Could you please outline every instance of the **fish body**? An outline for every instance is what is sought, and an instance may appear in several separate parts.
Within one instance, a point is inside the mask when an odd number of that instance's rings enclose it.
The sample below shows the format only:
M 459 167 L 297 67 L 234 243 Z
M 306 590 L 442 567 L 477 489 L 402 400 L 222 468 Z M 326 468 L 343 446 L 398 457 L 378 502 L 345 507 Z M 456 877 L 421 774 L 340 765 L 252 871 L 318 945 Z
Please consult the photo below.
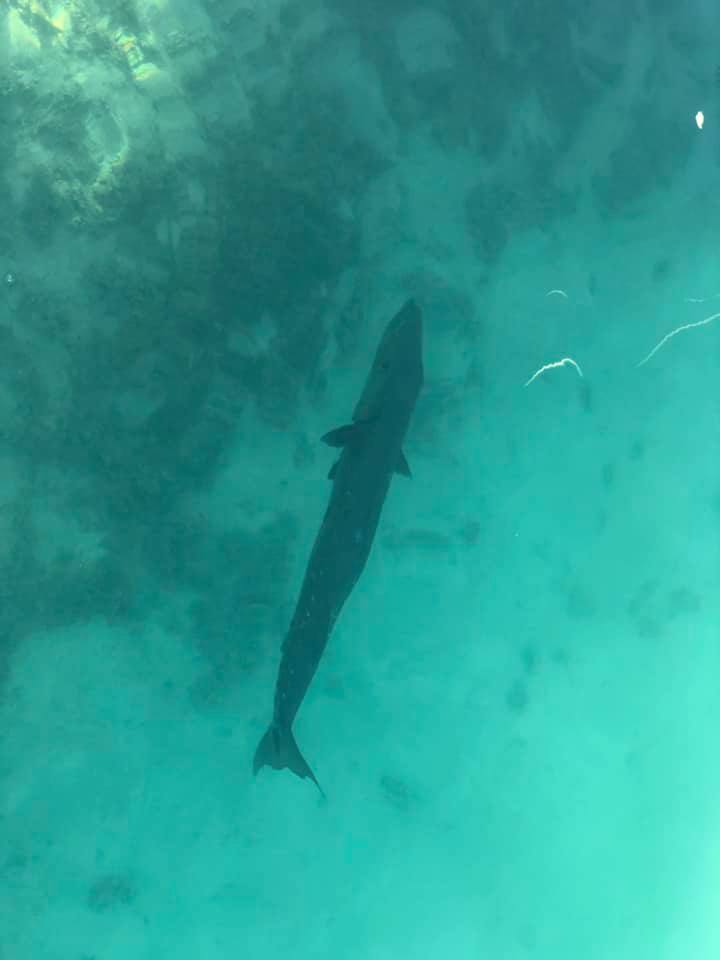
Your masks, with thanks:
M 411 475 L 402 447 L 423 380 L 421 311 L 410 299 L 388 324 L 376 352 L 374 361 L 350 423 L 323 436 L 323 442 L 342 450 L 329 475 L 332 485 L 329 503 L 310 555 L 298 600 L 283 646 L 275 691 L 273 719 L 256 750 L 253 766 L 255 774 L 266 764 L 277 769 L 289 768 L 300 777 L 308 777 L 320 786 L 315 775 L 298 748 L 291 727 L 318 666 L 339 613 L 366 565 L 393 474 Z

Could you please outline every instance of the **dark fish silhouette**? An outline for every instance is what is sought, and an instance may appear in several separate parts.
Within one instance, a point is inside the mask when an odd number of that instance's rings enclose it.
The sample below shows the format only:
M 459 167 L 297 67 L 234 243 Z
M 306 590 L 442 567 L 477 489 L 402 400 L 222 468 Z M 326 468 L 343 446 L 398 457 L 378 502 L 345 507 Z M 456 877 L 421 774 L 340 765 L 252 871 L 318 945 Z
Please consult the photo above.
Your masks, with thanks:
M 273 720 L 256 749 L 253 766 L 254 774 L 266 764 L 277 769 L 288 768 L 300 777 L 309 777 L 321 789 L 314 773 L 302 755 L 293 736 L 292 724 L 317 668 L 338 615 L 365 567 L 393 473 L 411 474 L 401 447 L 423 382 L 421 311 L 411 299 L 387 325 L 351 423 L 325 434 L 322 441 L 343 450 L 329 474 L 333 487 L 325 515 L 313 547 L 297 604 L 283 647 L 275 691 Z

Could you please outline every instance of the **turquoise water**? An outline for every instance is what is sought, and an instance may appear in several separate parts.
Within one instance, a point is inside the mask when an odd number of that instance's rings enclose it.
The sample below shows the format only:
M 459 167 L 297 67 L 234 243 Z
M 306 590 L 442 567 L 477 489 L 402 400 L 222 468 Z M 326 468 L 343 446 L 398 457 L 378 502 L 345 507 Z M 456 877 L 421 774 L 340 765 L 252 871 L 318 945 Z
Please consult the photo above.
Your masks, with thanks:
M 96 960 L 344 957 L 348 960 L 685 960 L 720 956 L 719 721 L 720 334 L 718 17 L 708 3 L 589 3 L 361 2 L 50 3 L 13 0 L 0 10 L 0 595 L 0 960 Z M 293 729 L 327 796 L 286 770 L 251 771 L 255 748 L 270 720 L 281 649 L 332 487 L 326 476 L 338 455 L 319 438 L 350 421 L 385 326 L 409 296 L 423 310 L 425 379 L 403 447 L 413 477 L 393 477 L 367 565 L 341 612 Z

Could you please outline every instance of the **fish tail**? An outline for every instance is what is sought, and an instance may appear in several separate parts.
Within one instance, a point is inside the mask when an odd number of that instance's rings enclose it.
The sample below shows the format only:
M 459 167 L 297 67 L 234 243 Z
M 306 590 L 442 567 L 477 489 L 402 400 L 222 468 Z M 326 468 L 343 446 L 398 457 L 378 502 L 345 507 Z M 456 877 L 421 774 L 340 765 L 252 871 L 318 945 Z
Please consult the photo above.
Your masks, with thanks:
M 259 743 L 255 753 L 253 764 L 253 773 L 256 774 L 265 765 L 278 769 L 288 768 L 300 778 L 308 778 L 314 782 L 321 794 L 325 795 L 314 773 L 302 755 L 296 742 L 291 728 L 275 724 L 271 724 Z

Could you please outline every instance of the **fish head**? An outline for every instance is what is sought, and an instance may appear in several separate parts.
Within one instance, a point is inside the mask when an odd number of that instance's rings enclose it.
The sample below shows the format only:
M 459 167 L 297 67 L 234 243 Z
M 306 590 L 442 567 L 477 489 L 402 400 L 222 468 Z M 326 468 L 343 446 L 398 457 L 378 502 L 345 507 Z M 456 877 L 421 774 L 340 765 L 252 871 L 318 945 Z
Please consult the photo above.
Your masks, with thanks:
M 398 313 L 390 320 L 379 344 L 369 376 L 353 417 L 355 421 L 370 419 L 381 414 L 383 408 L 390 402 L 403 400 L 413 407 L 423 381 L 422 349 L 423 345 L 422 314 L 414 300 L 408 300 Z

